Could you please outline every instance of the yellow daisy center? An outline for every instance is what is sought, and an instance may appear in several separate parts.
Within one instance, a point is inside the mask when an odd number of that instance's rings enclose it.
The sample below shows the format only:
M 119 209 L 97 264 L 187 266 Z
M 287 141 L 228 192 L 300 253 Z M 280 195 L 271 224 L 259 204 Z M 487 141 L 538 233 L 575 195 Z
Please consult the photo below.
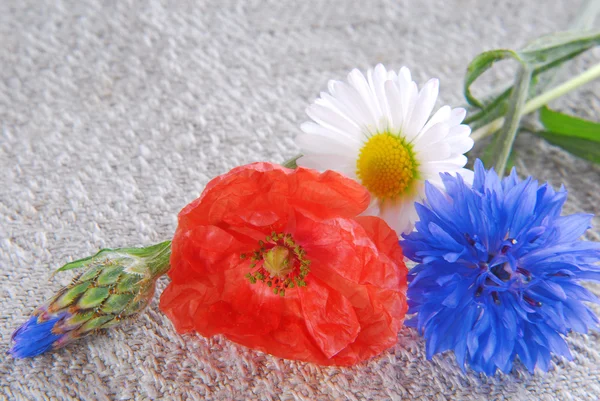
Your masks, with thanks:
M 412 182 L 417 178 L 418 172 L 416 159 L 411 145 L 406 143 L 402 137 L 388 132 L 374 134 L 363 146 L 360 151 L 356 166 L 356 174 L 363 185 L 374 195 L 380 199 L 393 199 L 403 194 L 410 189 Z

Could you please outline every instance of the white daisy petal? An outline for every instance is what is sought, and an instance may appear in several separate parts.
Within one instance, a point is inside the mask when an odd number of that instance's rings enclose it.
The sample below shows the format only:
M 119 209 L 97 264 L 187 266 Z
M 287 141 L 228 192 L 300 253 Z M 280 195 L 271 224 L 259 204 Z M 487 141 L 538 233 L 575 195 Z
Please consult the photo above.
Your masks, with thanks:
M 458 137 L 465 138 L 469 136 L 471 132 L 471 130 L 469 126 L 461 124 L 450 128 L 450 131 L 448 135 L 448 138 L 454 138 Z
M 449 143 L 441 142 L 427 148 L 418 153 L 418 159 L 420 162 L 439 161 L 447 159 L 452 156 L 452 148 Z
M 401 99 L 403 107 L 403 119 L 407 115 L 409 110 L 405 109 L 409 106 L 409 97 L 412 96 L 411 92 L 411 88 L 413 83 L 411 77 L 410 71 L 406 67 L 402 67 L 400 71 L 399 70 L 398 80 L 394 81 L 398 86 L 399 91 L 401 95 Z
M 442 161 L 436 161 L 424 162 L 419 166 L 419 170 L 425 174 L 433 175 L 437 173 L 444 172 L 450 172 L 455 171 L 462 168 L 466 163 L 467 159 L 464 155 L 460 155 L 455 157 L 446 159 Z
M 426 162 L 422 161 L 419 166 L 419 177 L 424 181 L 427 179 L 424 177 L 435 177 L 440 173 L 446 171 L 442 169 L 445 167 L 440 167 L 440 161 L 430 161 Z M 452 165 L 452 171 L 460 167 L 456 165 Z
M 450 122 L 448 121 L 451 117 L 451 109 L 449 106 L 445 105 L 438 110 L 429 120 L 422 130 L 423 132 L 426 131 L 433 126 L 441 122 Z M 448 124 L 451 126 L 453 124 Z
M 444 169 L 456 170 L 459 166 L 455 164 L 440 165 L 440 163 L 430 162 L 426 162 L 428 163 L 423 163 L 419 166 L 419 170 L 420 174 L 424 177 L 428 176 L 431 177 L 448 170 Z
M 427 174 L 423 176 L 423 180 L 429 182 L 436 187 L 443 190 L 444 188 L 443 182 L 441 178 L 439 173 L 435 174 Z
M 406 89 L 404 94 L 401 89 L 403 109 L 404 114 L 403 123 L 401 130 L 403 134 L 407 139 L 408 141 L 412 141 L 418 134 L 418 132 L 412 132 L 407 130 L 410 125 L 410 116 L 412 115 L 418 96 L 418 90 L 417 86 L 415 82 L 410 82 Z
M 360 128 L 354 123 L 349 121 L 341 115 L 333 110 L 317 103 L 314 103 L 308 107 L 306 111 L 309 116 L 316 122 L 335 131 L 339 131 L 343 135 L 347 135 L 357 137 L 360 135 Z
M 461 154 L 448 159 L 447 159 L 440 163 L 449 164 L 453 164 L 460 167 L 461 168 L 466 164 L 468 160 L 467 157 L 462 154 Z M 452 170 L 443 170 L 446 172 L 450 172 Z
M 356 179 L 355 166 L 355 160 L 344 156 L 330 154 L 324 155 L 316 155 L 314 154 L 309 156 L 305 155 L 296 160 L 297 165 L 303 167 L 315 169 L 321 171 L 331 170 L 339 172 L 351 178 Z
M 354 136 L 346 133 L 342 134 L 337 130 L 333 130 L 324 126 L 318 124 L 312 121 L 302 123 L 300 127 L 302 131 L 308 134 L 321 135 L 327 137 L 334 138 L 338 138 L 345 141 L 352 141 L 360 144 L 361 143 L 357 136 Z
M 424 198 L 424 183 L 426 179 L 442 188 L 440 173 L 447 172 L 453 174 L 459 173 L 472 180 L 473 173 L 463 168 L 467 160 L 463 154 L 473 146 L 469 126 L 462 124 L 466 114 L 465 109 L 443 106 L 430 117 L 438 95 L 439 85 L 438 80 L 431 80 L 423 86 L 420 92 L 407 67 L 403 67 L 397 72 L 387 71 L 383 65 L 378 65 L 364 75 L 358 70 L 350 71 L 346 82 L 330 81 L 328 85 L 328 93 L 324 93 L 306 110 L 311 120 L 301 126 L 305 134 L 298 136 L 295 141 L 305 155 L 298 160 L 298 165 L 321 170 L 336 170 L 361 183 L 371 194 L 371 204 L 363 214 L 380 216 L 399 233 L 409 232 L 418 217 L 413 203 Z
M 461 155 L 467 152 L 473 148 L 474 142 L 470 137 L 449 137 L 446 142 L 451 148 L 453 153 L 456 154 Z
M 381 115 L 378 110 L 378 106 L 376 104 L 376 100 L 372 91 L 369 86 L 368 82 L 362 73 L 358 69 L 353 69 L 348 76 L 348 81 L 358 92 L 361 96 L 373 118 L 374 121 L 378 121 Z
M 339 96 L 339 98 L 326 93 L 322 92 L 318 103 L 335 111 L 349 121 L 350 121 L 360 127 L 368 126 L 368 122 L 366 120 L 361 114 L 362 110 L 352 103 L 348 102 L 340 101 L 340 99 L 345 99 L 344 95 Z
M 388 103 L 385 94 L 385 83 L 387 79 L 387 72 L 385 68 L 382 64 L 378 64 L 374 69 L 368 71 L 368 81 L 377 102 L 379 113 L 383 118 L 379 119 L 377 128 L 380 130 L 384 130 L 388 128 L 388 121 L 390 121 L 390 117 Z
M 451 172 L 451 174 L 455 176 L 458 174 L 460 174 L 464 181 L 468 184 L 472 185 L 474 178 L 474 172 L 471 170 L 463 168 Z
M 372 198 L 369 205 L 365 211 L 361 213 L 361 215 L 366 216 L 379 216 L 380 212 L 380 209 L 379 200 L 375 198 Z
M 462 122 L 466 116 L 466 109 L 462 108 L 453 108 L 451 112 L 448 123 L 452 126 L 458 125 L 462 123 Z
M 447 123 L 438 123 L 426 131 L 421 134 L 414 142 L 415 150 L 419 151 L 427 149 L 431 144 L 436 143 L 446 138 L 449 132 L 449 127 Z
M 403 66 L 400 70 L 399 73 L 399 77 L 402 77 L 403 81 L 408 83 L 412 81 L 411 73 L 409 69 L 407 67 Z
M 411 225 L 407 225 L 407 226 L 403 232 L 405 234 L 409 234 L 414 228 L 415 222 L 419 221 L 419 217 L 413 202 L 412 207 L 409 208 L 407 212 L 407 218 Z M 418 201 L 419 203 L 423 203 L 423 197 L 421 197 Z
M 369 110 L 369 108 L 360 94 L 355 88 L 349 85 L 340 82 L 335 85 L 337 95 L 336 100 L 352 113 L 350 117 L 359 124 L 362 128 L 374 127 L 377 122 Z
M 400 202 L 396 204 L 382 207 L 380 211 L 380 217 L 395 231 L 399 234 L 408 233 L 412 231 L 414 226 L 415 218 L 416 213 L 411 213 L 414 208 L 414 202 L 410 201 L 406 201 L 404 202 Z
M 387 96 L 390 109 L 391 119 L 391 125 L 389 128 L 395 133 L 399 131 L 402 125 L 404 113 L 403 113 L 401 96 L 397 86 L 395 82 L 391 81 L 387 81 L 385 84 L 385 92 Z
M 468 185 L 472 185 L 474 178 L 474 172 L 471 170 L 463 168 L 459 168 L 448 172 L 453 176 L 457 176 L 458 173 Z M 434 175 L 427 174 L 423 176 L 424 180 L 428 181 L 435 186 L 442 190 L 446 189 L 445 188 L 440 174 L 444 172 L 441 172 Z
M 350 112 L 338 101 L 337 101 L 335 97 L 326 92 L 321 92 L 319 98 L 315 102 L 315 103 L 325 107 L 339 114 L 345 118 L 349 121 L 356 123 L 353 118 L 349 117 L 354 114 Z
M 340 81 L 334 80 L 329 80 L 328 83 L 328 91 L 329 91 L 331 95 L 336 96 L 336 94 L 335 87 L 337 83 L 340 83 Z
M 343 140 L 339 137 L 330 137 L 321 135 L 301 134 L 295 138 L 296 145 L 300 148 L 302 154 L 332 154 L 346 156 L 353 159 L 356 153 L 360 149 L 360 145 L 359 141 L 353 142 Z
M 426 83 L 419 93 L 414 105 L 412 113 L 410 117 L 409 123 L 405 128 L 407 135 L 417 136 L 424 126 L 430 115 L 436 102 L 439 90 L 439 81 L 436 79 L 432 79 Z

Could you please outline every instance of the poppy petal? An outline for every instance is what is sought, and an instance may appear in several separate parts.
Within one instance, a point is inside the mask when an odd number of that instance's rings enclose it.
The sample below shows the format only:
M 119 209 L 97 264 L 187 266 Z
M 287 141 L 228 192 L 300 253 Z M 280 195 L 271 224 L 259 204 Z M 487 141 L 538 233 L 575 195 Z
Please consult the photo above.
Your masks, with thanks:
M 336 291 L 332 290 L 317 279 L 313 279 L 303 288 L 298 291 L 307 328 L 315 342 L 327 358 L 331 358 L 355 340 L 360 330 L 359 322 L 353 307 L 349 300 Z

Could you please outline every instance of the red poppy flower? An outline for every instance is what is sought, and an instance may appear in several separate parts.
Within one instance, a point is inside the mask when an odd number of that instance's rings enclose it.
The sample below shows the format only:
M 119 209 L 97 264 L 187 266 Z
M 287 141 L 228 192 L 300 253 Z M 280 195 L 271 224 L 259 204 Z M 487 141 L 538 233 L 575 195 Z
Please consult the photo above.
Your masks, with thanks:
M 378 217 L 357 217 L 369 204 L 368 191 L 352 180 L 332 171 L 322 173 L 302 168 L 293 170 L 269 163 L 257 163 L 237 168 L 212 180 L 199 198 L 183 209 L 179 215 L 179 224 L 173 240 L 170 276 L 172 281 L 161 296 L 160 307 L 173 322 L 179 332 L 195 331 L 205 336 L 223 334 L 234 342 L 278 356 L 328 365 L 351 365 L 375 355 L 395 344 L 406 310 L 406 269 L 397 235 Z

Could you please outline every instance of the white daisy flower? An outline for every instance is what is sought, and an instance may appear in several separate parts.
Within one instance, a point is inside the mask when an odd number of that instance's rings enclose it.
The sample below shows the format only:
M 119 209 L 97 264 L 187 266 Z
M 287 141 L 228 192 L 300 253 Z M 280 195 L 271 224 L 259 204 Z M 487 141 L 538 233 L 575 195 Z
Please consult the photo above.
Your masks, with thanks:
M 468 181 L 472 181 L 473 171 L 464 169 L 467 159 L 463 154 L 472 148 L 471 130 L 467 125 L 461 124 L 466 114 L 465 109 L 443 106 L 430 117 L 438 95 L 439 83 L 438 79 L 430 79 L 419 92 L 408 68 L 404 67 L 398 72 L 388 71 L 380 64 L 367 72 L 367 77 L 355 69 L 348 76 L 348 82 L 330 81 L 328 87 L 330 93 L 322 92 L 320 98 L 307 108 L 307 114 L 313 120 L 302 125 L 303 134 L 296 138 L 296 143 L 304 155 L 296 161 L 298 165 L 319 170 L 335 170 L 358 181 L 369 190 L 372 198 L 371 204 L 365 214 L 381 216 L 398 234 L 412 231 L 417 215 L 413 203 L 424 199 L 424 181 L 428 180 L 443 190 L 439 172 L 459 173 Z

